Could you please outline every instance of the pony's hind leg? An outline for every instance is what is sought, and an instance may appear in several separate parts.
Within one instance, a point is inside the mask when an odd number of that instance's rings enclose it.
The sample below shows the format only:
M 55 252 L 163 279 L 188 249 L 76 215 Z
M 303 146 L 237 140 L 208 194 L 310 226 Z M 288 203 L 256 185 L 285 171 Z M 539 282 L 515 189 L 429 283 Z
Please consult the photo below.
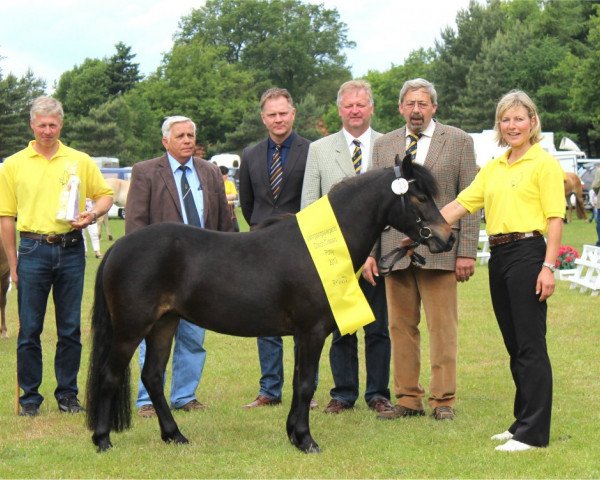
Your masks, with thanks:
M 173 417 L 164 394 L 164 376 L 170 353 L 174 333 L 179 323 L 179 319 L 175 317 L 167 320 L 163 317 L 160 321 L 156 323 L 153 329 L 146 338 L 146 353 L 141 378 L 149 394 L 158 417 L 162 441 L 185 444 L 189 442 L 181 433 Z
M 309 407 L 315 388 L 315 380 L 319 361 L 325 338 L 322 334 L 298 334 L 296 338 L 296 353 L 293 384 L 293 399 L 286 425 L 288 437 L 297 448 L 306 453 L 316 453 L 320 452 L 319 446 L 311 436 L 309 424 Z

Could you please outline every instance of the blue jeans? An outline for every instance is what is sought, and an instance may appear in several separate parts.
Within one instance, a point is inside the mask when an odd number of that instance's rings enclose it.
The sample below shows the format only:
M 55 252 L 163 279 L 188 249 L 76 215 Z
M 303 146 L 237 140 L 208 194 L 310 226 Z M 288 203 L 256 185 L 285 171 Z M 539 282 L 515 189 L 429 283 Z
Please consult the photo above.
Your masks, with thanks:
M 42 379 L 43 366 L 42 359 L 41 337 L 49 294 L 52 289 L 57 333 L 57 341 L 54 365 L 57 384 L 54 394 L 57 400 L 73 394 L 78 395 L 77 376 L 79 372 L 82 348 L 80 338 L 81 304 L 84 281 L 85 260 L 83 240 L 72 247 L 64 248 L 57 244 L 51 245 L 41 241 L 22 237 L 19 245 L 17 270 L 18 278 L 18 304 L 20 324 L 17 346 L 17 367 L 18 383 L 23 392 L 20 398 L 20 405 L 31 404 L 40 405 L 45 398 L 38 392 Z
M 359 281 L 360 286 L 375 315 L 375 321 L 364 327 L 365 339 L 366 381 L 365 400 L 367 404 L 378 398 L 390 399 L 389 381 L 391 353 L 391 345 L 389 336 L 385 287 L 383 278 L 377 278 L 377 285 L 373 287 L 361 277 Z M 329 354 L 332 373 L 335 387 L 330 390 L 331 399 L 337 400 L 349 406 L 353 406 L 359 395 L 359 379 L 357 334 L 351 334 L 342 336 L 337 328 L 333 333 L 333 339 Z
M 206 351 L 203 347 L 205 329 L 191 323 L 181 318 L 175 334 L 172 367 L 172 373 L 170 399 L 172 408 L 180 408 L 196 398 L 195 393 L 201 379 L 206 357 Z M 148 393 L 140 378 L 138 396 L 136 405 L 139 409 L 142 405 L 152 404 Z M 146 348 L 145 341 L 141 341 L 139 352 L 139 359 L 140 371 L 143 367 Z
M 283 356 L 283 342 L 282 337 L 274 337 L 258 337 L 257 341 L 261 373 L 259 395 L 265 396 L 269 398 L 281 400 L 284 381 Z M 315 379 L 315 391 L 318 384 L 318 370 Z M 296 346 L 293 347 L 296 355 Z

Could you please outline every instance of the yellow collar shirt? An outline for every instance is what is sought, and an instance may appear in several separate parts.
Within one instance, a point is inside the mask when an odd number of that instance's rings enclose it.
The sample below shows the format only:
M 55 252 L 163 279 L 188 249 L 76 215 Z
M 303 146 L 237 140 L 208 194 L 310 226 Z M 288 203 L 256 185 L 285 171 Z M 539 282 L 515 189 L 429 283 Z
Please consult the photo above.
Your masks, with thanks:
M 490 235 L 502 234 L 514 232 L 527 232 L 538 231 L 546 234 L 549 218 L 556 217 L 563 218 L 565 213 L 564 186 L 564 171 L 557 160 L 536 143 L 518 160 L 511 165 L 507 161 L 510 149 L 500 157 L 487 163 L 477 175 L 472 184 L 458 195 L 457 201 L 471 213 L 483 207 L 485 211 L 486 225 L 486 232 Z
M 102 196 L 112 196 L 112 191 L 106 182 L 97 166 L 88 155 L 66 146 L 60 142 L 58 150 L 50 160 L 36 152 L 31 141 L 27 147 L 6 159 L 0 173 L 0 216 L 17 216 L 17 230 L 45 234 L 63 234 L 72 229 L 68 222 L 57 220 L 56 218 L 61 192 L 72 172 L 80 178 L 79 192 L 79 211 L 85 210 L 85 198 L 97 199 Z

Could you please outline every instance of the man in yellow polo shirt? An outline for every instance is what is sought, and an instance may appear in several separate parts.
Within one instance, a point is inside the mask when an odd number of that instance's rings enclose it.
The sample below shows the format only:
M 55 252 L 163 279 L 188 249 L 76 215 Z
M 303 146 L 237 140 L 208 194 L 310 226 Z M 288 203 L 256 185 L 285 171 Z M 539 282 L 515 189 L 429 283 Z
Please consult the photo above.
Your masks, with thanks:
M 58 337 L 54 364 L 57 384 L 54 394 L 61 412 L 76 413 L 83 411 L 78 399 L 77 377 L 81 359 L 80 325 L 85 263 L 82 230 L 108 211 L 112 204 L 112 191 L 105 181 L 99 169 L 89 156 L 64 145 L 59 139 L 63 123 L 63 107 L 55 98 L 42 96 L 34 100 L 30 113 L 30 124 L 35 138 L 26 148 L 7 158 L 0 172 L 0 229 L 10 268 L 11 277 L 18 290 L 18 304 L 20 324 L 17 348 L 17 370 L 19 387 L 23 392 L 19 399 L 21 416 L 36 416 L 44 398 L 38 390 L 42 380 L 42 352 L 40 340 L 49 292 L 53 291 Z M 93 211 L 85 211 L 85 198 L 95 200 Z M 20 235 L 17 260 L 15 223 Z

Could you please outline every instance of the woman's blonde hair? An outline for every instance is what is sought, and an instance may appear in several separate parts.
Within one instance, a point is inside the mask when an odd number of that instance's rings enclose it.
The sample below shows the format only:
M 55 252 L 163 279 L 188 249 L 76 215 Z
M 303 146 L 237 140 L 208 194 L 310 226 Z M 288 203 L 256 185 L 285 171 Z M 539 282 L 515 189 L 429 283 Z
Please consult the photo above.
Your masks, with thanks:
M 508 145 L 502 136 L 500 129 L 500 122 L 502 117 L 509 109 L 521 106 L 526 109 L 529 117 L 535 121 L 530 133 L 529 141 L 532 145 L 541 141 L 543 137 L 541 133 L 541 123 L 536 106 L 532 99 L 524 92 L 518 90 L 512 90 L 501 98 L 497 105 L 494 128 L 495 134 L 495 139 L 499 146 L 504 147 Z

